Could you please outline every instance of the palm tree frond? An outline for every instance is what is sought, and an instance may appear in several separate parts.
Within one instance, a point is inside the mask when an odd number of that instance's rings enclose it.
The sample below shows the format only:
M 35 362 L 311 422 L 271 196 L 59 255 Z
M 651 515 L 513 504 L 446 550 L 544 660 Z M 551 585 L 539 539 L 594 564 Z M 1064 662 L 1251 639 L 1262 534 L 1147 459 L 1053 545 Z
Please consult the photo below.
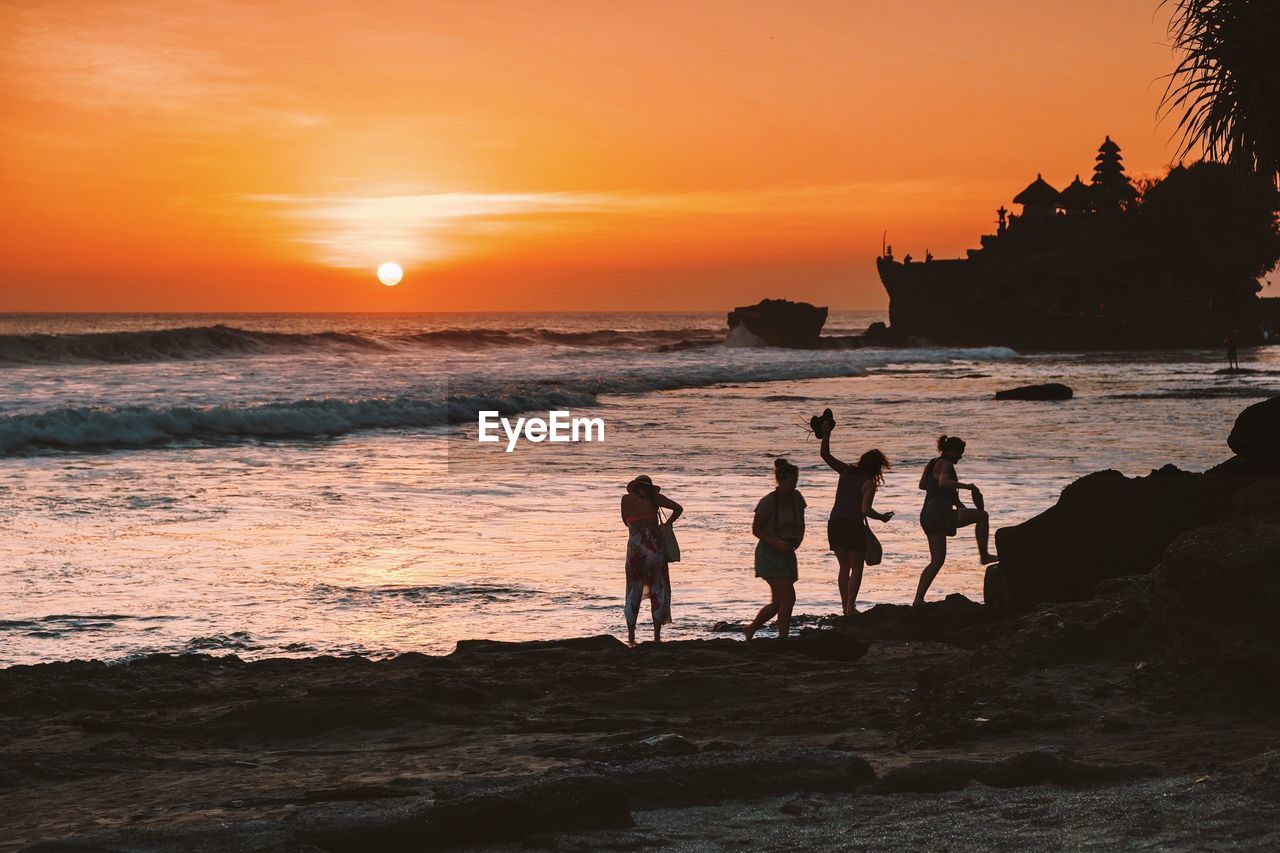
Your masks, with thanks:
M 1280 64 L 1275 55 L 1280 40 L 1280 3 L 1275 0 L 1162 0 L 1162 5 L 1173 6 L 1169 33 L 1177 60 L 1174 71 L 1168 76 L 1158 115 L 1161 120 L 1181 112 L 1174 134 L 1180 138 L 1178 156 L 1200 154 L 1207 158 L 1243 166 L 1274 181 L 1280 178 Z

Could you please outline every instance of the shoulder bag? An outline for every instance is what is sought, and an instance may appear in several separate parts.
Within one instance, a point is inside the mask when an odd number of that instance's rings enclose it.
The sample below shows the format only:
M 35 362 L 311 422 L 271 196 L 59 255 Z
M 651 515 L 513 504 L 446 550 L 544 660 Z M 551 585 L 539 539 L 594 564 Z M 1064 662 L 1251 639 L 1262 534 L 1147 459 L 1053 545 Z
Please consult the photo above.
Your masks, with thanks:
M 672 525 L 664 520 L 660 507 L 657 511 L 659 519 L 658 536 L 668 563 L 680 562 L 681 558 L 680 548 Z
M 865 542 L 864 559 L 865 565 L 871 566 L 875 566 L 880 564 L 883 558 L 883 548 L 880 542 L 871 529 L 869 523 L 864 515 L 864 525 L 866 538 Z

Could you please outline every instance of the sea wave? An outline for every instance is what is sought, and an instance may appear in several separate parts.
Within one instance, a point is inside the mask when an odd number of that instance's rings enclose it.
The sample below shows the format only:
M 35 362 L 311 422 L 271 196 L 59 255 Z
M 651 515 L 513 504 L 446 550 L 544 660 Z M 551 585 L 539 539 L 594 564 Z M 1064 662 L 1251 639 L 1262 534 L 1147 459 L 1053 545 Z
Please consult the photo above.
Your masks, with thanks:
M 816 354 L 812 357 L 777 360 L 739 360 L 735 363 L 684 357 L 678 362 L 663 360 L 602 378 L 555 381 L 528 380 L 515 384 L 467 388 L 460 379 L 448 394 L 433 392 L 351 399 L 325 398 L 266 403 L 160 407 L 145 406 L 99 407 L 70 407 L 0 417 L 0 452 L 93 451 L 177 445 L 222 445 L 265 440 L 321 440 L 364 430 L 430 428 L 475 421 L 482 410 L 496 410 L 507 416 L 521 412 L 594 407 L 603 394 L 636 394 L 734 384 L 864 376 L 871 370 L 909 363 L 943 365 L 1017 357 L 1011 349 L 989 348 L 977 350 L 865 350 Z
M 108 450 L 178 444 L 227 444 L 253 440 L 330 438 L 362 430 L 424 428 L 476 420 L 480 410 L 496 410 L 504 413 L 597 405 L 594 395 L 569 392 L 551 391 L 540 394 L 500 396 L 453 396 L 431 399 L 403 397 L 357 400 L 317 399 L 246 406 L 179 407 L 65 408 L 29 415 L 16 415 L 0 418 L 0 452 L 19 453 L 46 450 Z
M 536 598 L 548 595 L 545 591 L 525 586 L 462 582 L 464 583 L 402 586 L 380 586 L 370 587 L 342 586 L 320 583 L 313 587 L 313 593 L 323 601 L 344 606 L 378 606 L 387 599 L 401 600 L 417 604 L 449 605 L 454 604 L 484 604 Z
M 302 352 L 316 347 L 362 351 L 387 349 L 386 345 L 376 340 L 355 334 L 332 331 L 312 333 L 291 333 L 248 330 L 220 325 L 153 330 L 59 334 L 18 334 L 0 335 L 0 365 L 100 363 L 121 364 L 171 360 L 195 360 L 228 356 Z
M 507 329 L 485 328 L 464 328 L 435 330 L 391 337 L 393 342 L 432 346 L 449 346 L 463 348 L 484 348 L 545 345 L 578 348 L 618 348 L 662 351 L 667 349 L 717 345 L 723 342 L 723 336 L 706 330 L 693 328 L 646 330 L 597 329 L 572 331 L 528 327 Z
M 48 364 L 121 364 L 325 351 L 383 352 L 417 348 L 449 348 L 470 349 L 543 345 L 584 348 L 660 349 L 719 345 L 722 338 L 703 329 L 635 330 L 608 329 L 569 331 L 539 328 L 456 328 L 380 336 L 334 331 L 312 333 L 257 331 L 219 324 L 154 330 L 56 334 L 0 334 L 0 365 L 17 366 Z

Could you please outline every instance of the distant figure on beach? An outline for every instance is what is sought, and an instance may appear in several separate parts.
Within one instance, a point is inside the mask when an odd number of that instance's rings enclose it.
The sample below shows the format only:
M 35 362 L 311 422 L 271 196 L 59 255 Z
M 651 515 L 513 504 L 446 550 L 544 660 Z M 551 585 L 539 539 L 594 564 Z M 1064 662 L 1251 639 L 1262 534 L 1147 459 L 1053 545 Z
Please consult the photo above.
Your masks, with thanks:
M 981 493 L 974 484 L 960 483 L 954 466 L 964 455 L 966 443 L 958 437 L 942 435 L 937 444 L 940 455 L 929 462 L 924 470 L 918 487 L 926 493 L 920 517 L 920 523 L 927 537 L 931 559 L 921 575 L 913 605 L 919 606 L 946 559 L 947 538 L 956 535 L 958 528 L 974 524 L 980 561 L 984 566 L 999 559 L 989 551 L 989 517 L 984 508 Z M 976 508 L 969 508 L 960 501 L 958 490 L 970 490 Z
M 629 532 L 626 559 L 626 587 L 624 611 L 628 629 L 628 642 L 634 646 L 636 626 L 642 600 L 647 596 L 650 601 L 655 641 L 661 641 L 661 626 L 671 623 L 671 591 L 668 562 L 659 533 L 660 524 L 672 525 L 682 514 L 683 510 L 679 504 L 660 494 L 661 490 L 646 474 L 631 480 L 621 501 L 621 516 Z M 659 520 L 659 507 L 669 509 L 672 515 L 664 522 Z
M 838 586 L 842 603 L 842 615 L 849 616 L 856 612 L 856 603 L 862 580 L 866 555 L 867 517 L 886 523 L 893 517 L 894 512 L 878 513 L 873 506 L 876 490 L 884 481 L 884 474 L 891 466 L 884 454 L 877 449 L 867 450 L 853 466 L 835 458 L 830 451 L 830 438 L 834 423 L 822 424 L 820 453 L 823 460 L 839 474 L 835 500 L 828 522 L 828 544 L 838 560 Z
M 1239 368 L 1237 345 L 1233 334 L 1228 334 L 1224 341 L 1227 350 L 1228 366 L 1229 369 L 1238 370 Z
M 774 464 L 776 488 L 759 501 L 755 509 L 752 532 L 758 540 L 754 554 L 755 575 L 767 582 L 771 591 L 771 600 L 743 632 L 749 641 L 762 626 L 776 616 L 779 639 L 787 639 L 795 596 L 794 586 L 798 577 L 797 550 L 803 539 L 805 530 L 804 515 L 806 500 L 797 489 L 799 468 L 784 458 L 777 458 Z

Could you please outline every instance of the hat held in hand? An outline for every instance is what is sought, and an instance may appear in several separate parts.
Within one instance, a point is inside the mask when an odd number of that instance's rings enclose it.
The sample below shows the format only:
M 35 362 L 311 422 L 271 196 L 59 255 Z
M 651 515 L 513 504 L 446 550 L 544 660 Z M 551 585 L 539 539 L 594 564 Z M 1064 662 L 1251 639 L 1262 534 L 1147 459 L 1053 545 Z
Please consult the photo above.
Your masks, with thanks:
M 829 408 L 824 410 L 822 414 L 813 416 L 810 420 L 809 424 L 815 436 L 819 438 L 823 437 L 823 426 L 826 425 L 828 430 L 833 429 L 835 425 L 835 420 L 832 412 Z

